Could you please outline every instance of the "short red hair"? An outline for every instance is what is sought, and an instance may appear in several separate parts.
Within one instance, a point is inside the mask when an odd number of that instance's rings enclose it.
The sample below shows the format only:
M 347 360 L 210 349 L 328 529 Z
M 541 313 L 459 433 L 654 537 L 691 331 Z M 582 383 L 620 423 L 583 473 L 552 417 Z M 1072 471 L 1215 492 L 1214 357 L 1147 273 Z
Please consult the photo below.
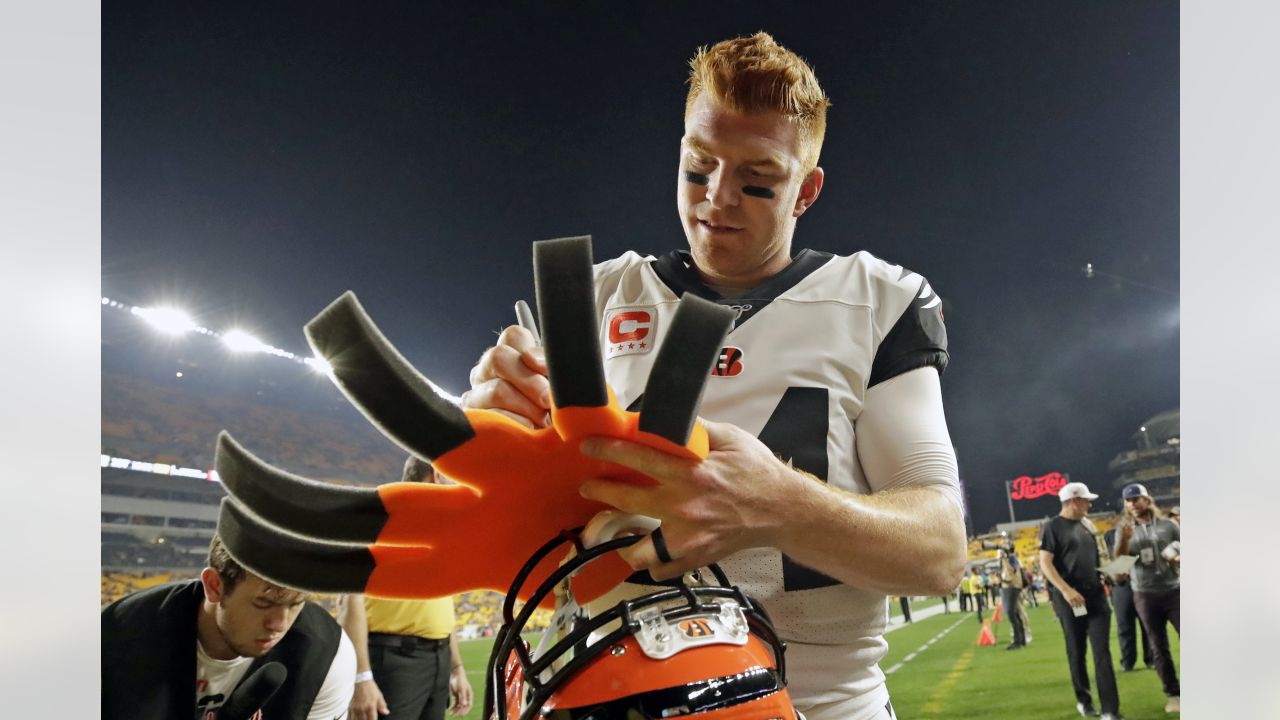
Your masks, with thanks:
M 710 47 L 701 47 L 690 61 L 689 90 L 686 101 L 686 115 L 700 93 L 705 92 L 717 103 L 730 110 L 743 113 L 778 112 L 798 125 L 805 174 L 811 172 L 817 165 L 825 133 L 827 108 L 832 104 L 821 88 L 812 69 L 805 60 L 776 42 L 768 33 L 758 32 L 751 36 L 722 41 Z

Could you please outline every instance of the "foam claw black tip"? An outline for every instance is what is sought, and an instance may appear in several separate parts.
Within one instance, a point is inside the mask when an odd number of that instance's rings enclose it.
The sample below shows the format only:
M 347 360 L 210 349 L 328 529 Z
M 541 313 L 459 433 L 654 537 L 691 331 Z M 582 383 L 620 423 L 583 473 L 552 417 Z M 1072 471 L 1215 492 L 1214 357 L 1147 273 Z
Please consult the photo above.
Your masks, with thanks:
M 327 361 L 341 390 L 382 432 L 409 452 L 432 461 L 471 439 L 475 433 L 461 408 L 437 393 L 429 382 L 387 340 L 361 306 L 353 293 L 348 291 L 328 306 L 305 326 L 305 334 L 316 353 Z
M 718 357 L 721 345 L 733 322 L 735 313 L 732 309 L 686 293 L 682 298 L 669 328 L 656 355 L 643 396 L 644 400 L 638 423 L 639 430 L 654 434 L 681 445 L 688 441 L 707 380 Z
M 253 515 L 231 496 L 221 501 L 217 532 L 227 550 L 238 563 L 268 581 L 291 589 L 324 593 L 362 593 L 375 567 L 374 557 L 367 547 L 316 542 L 276 529 Z
M 224 486 L 232 496 L 266 521 L 287 531 L 324 540 L 366 543 L 374 543 L 389 517 L 374 488 L 347 487 L 313 480 L 291 474 L 267 463 L 252 454 L 225 432 L 219 434 L 214 465 Z
M 534 242 L 533 247 L 535 287 L 542 339 L 546 354 L 552 397 L 558 407 L 600 407 L 607 404 L 608 398 L 601 358 L 595 302 L 590 235 Z

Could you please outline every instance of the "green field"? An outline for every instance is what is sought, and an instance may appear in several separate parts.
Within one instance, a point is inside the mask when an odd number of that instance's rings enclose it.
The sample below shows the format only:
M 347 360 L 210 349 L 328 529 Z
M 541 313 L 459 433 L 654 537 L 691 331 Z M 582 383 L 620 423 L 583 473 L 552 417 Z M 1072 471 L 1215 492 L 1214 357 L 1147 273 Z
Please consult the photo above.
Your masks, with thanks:
M 896 711 L 902 720 L 982 718 L 986 720 L 1071 720 L 1077 717 L 1068 673 L 1062 631 L 1047 603 L 1028 610 L 1034 641 L 1021 651 L 1005 651 L 1011 632 L 1007 621 L 992 623 L 998 645 L 977 647 L 976 643 L 981 626 L 972 614 L 958 615 L 953 602 L 951 614 L 934 615 L 888 633 L 890 649 L 881 667 L 886 670 L 903 663 L 887 680 Z M 1149 720 L 1171 717 L 1163 712 L 1165 702 L 1157 675 L 1151 669 L 1124 673 L 1119 670 L 1119 650 L 1113 626 L 1112 649 L 1121 700 L 1121 714 L 1129 720 Z M 476 696 L 476 706 L 466 718 L 480 720 L 485 666 L 491 642 L 487 640 L 462 641 L 461 648 Z M 1174 659 L 1179 657 L 1178 635 L 1169 628 Z M 923 601 L 912 605 L 914 614 L 937 602 Z M 950 628 L 935 644 L 920 650 L 931 639 Z M 918 653 L 908 661 L 903 661 L 911 653 Z

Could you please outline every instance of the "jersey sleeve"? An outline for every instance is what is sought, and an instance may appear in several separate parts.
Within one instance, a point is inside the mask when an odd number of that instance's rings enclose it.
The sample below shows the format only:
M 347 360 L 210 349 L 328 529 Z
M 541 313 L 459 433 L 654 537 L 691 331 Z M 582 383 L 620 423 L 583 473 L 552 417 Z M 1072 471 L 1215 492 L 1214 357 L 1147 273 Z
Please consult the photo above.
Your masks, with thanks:
M 931 487 L 940 492 L 959 509 L 964 510 L 956 458 L 946 425 L 938 376 L 931 371 L 906 373 L 889 382 L 868 390 L 858 422 L 857 450 L 869 487 L 875 492 L 891 489 Z
M 347 716 L 354 692 L 356 665 L 356 657 L 354 647 L 346 632 L 342 629 L 338 648 L 333 659 L 328 673 L 309 711 L 308 720 L 344 720 Z
M 946 332 L 942 311 L 942 300 L 924 277 L 905 268 L 880 261 L 880 266 L 871 275 L 873 291 L 877 297 L 875 316 L 877 330 L 884 333 L 873 358 L 868 387 L 921 367 L 935 367 L 940 374 L 945 370 L 949 361 Z

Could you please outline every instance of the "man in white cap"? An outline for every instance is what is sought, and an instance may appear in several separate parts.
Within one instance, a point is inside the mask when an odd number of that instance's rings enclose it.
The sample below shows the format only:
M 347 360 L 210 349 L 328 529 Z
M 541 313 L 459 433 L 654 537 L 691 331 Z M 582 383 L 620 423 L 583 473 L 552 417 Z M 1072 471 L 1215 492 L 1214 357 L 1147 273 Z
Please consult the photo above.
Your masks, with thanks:
M 1102 560 L 1097 533 L 1086 518 L 1092 501 L 1097 498 L 1084 483 L 1070 482 L 1059 491 L 1062 509 L 1059 515 L 1046 522 L 1041 531 L 1040 566 L 1050 585 L 1049 596 L 1065 635 L 1068 664 L 1077 701 L 1077 711 L 1083 716 L 1096 716 L 1085 661 L 1087 651 L 1086 638 L 1093 651 L 1094 669 L 1103 720 L 1119 720 L 1119 698 L 1109 645 L 1110 641 L 1111 612 L 1099 570 Z

